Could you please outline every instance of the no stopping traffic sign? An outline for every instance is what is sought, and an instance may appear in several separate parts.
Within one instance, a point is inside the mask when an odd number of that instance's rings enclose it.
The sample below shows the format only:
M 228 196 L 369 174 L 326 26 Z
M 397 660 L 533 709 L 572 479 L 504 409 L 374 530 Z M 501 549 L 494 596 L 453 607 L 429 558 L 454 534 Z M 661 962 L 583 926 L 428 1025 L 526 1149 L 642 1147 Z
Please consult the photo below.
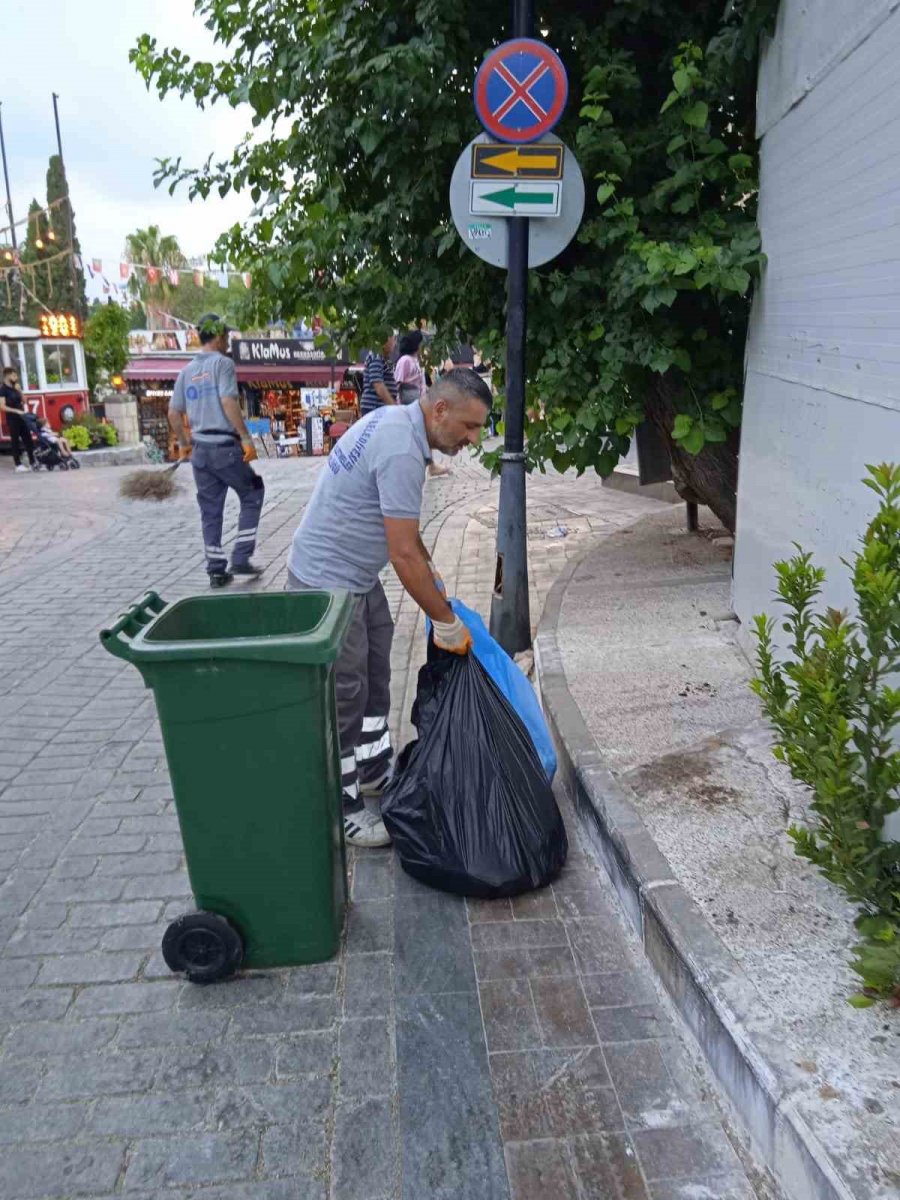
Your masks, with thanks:
M 566 71 L 559 56 L 543 43 L 532 38 L 516 38 L 502 44 L 488 54 L 476 75 L 474 91 L 475 108 L 479 119 L 487 132 L 500 140 L 519 144 L 533 142 L 553 129 L 564 112 L 568 91 Z

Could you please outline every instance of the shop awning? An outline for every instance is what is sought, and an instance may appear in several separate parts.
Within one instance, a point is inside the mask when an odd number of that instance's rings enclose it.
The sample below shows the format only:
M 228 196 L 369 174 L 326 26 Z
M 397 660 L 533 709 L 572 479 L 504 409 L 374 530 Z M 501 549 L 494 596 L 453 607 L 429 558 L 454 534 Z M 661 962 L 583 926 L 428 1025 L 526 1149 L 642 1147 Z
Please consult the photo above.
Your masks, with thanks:
M 236 370 L 239 383 L 245 383 L 251 385 L 271 386 L 281 382 L 315 386 L 330 385 L 332 378 L 336 381 L 340 381 L 346 369 L 344 365 L 332 367 L 326 364 L 264 365 L 236 364 Z
M 251 385 L 272 386 L 280 382 L 317 386 L 331 384 L 332 378 L 339 383 L 348 367 L 352 365 L 361 370 L 361 364 L 335 364 L 333 368 L 328 364 L 265 365 L 235 364 L 239 382 Z M 146 356 L 132 358 L 124 372 L 124 378 L 129 381 L 154 380 L 174 380 L 182 368 L 192 361 L 191 356 L 177 357 Z
M 147 380 L 174 380 L 182 369 L 192 360 L 192 356 L 174 357 L 165 357 L 145 356 L 131 359 L 123 374 L 125 379 L 134 381 Z

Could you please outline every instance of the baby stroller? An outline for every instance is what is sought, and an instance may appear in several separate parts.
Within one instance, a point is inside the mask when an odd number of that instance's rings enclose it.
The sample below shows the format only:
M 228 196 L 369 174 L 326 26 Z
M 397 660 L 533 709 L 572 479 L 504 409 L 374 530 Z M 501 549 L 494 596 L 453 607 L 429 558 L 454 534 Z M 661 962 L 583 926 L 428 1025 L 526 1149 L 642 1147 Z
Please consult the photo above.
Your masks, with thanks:
M 79 469 L 81 465 L 73 458 L 68 458 L 63 455 L 58 444 L 46 435 L 46 431 L 37 424 L 37 420 L 32 414 L 28 414 L 26 421 L 35 440 L 35 461 L 49 472 L 58 466 L 60 470 Z

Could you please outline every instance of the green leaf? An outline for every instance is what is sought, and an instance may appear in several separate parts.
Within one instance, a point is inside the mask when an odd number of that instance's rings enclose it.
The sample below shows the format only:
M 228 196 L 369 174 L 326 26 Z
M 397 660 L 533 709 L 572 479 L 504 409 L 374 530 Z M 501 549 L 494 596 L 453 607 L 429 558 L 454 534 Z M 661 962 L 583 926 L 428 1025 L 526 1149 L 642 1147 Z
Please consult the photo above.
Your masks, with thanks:
M 753 159 L 748 155 L 740 153 L 732 155 L 728 158 L 728 165 L 731 170 L 737 173 L 748 171 L 753 167 Z
M 579 115 L 590 120 L 597 120 L 603 112 L 603 107 L 598 105 L 589 104 L 583 106 L 580 111 Z
M 661 108 L 660 112 L 664 113 L 674 105 L 680 98 L 678 91 L 673 90 L 667 97 Z
M 680 441 L 685 450 L 692 454 L 698 454 L 703 448 L 705 441 L 704 427 L 700 424 L 695 424 L 691 431 Z
M 681 440 L 687 436 L 693 427 L 693 418 L 688 414 L 681 413 L 676 416 L 673 427 L 672 437 L 676 440 Z
M 690 85 L 690 77 L 687 71 L 681 68 L 674 72 L 673 78 L 673 82 L 675 89 L 679 95 L 683 95 L 688 89 Z
M 848 1004 L 857 1009 L 864 1009 L 872 1006 L 875 1002 L 873 998 L 861 993 L 856 993 L 847 998 Z
M 693 128 L 703 128 L 708 120 L 709 110 L 707 103 L 703 101 L 697 101 L 682 113 L 682 118 L 684 122 Z
M 671 138 L 666 148 L 667 154 L 671 154 L 684 146 L 687 141 L 686 137 L 682 134 L 678 134 Z
M 597 190 L 597 199 L 599 204 L 602 205 L 613 195 L 615 188 L 613 184 L 605 183 L 600 186 Z

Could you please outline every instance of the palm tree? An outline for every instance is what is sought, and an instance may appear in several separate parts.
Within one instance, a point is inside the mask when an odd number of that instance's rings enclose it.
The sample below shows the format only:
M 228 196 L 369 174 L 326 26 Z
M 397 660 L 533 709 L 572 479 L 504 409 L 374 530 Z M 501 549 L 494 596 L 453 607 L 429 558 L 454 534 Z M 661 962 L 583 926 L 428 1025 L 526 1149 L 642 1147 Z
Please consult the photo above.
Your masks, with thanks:
M 145 267 L 155 267 L 160 269 L 159 279 L 151 283 L 146 270 L 132 271 L 127 284 L 129 294 L 141 301 L 147 313 L 149 329 L 161 328 L 161 314 L 169 311 L 173 289 L 167 275 L 168 269 L 184 267 L 187 261 L 181 250 L 176 237 L 171 235 L 160 236 L 160 226 L 151 225 L 145 229 L 139 229 L 126 237 L 125 257 L 129 262 Z

